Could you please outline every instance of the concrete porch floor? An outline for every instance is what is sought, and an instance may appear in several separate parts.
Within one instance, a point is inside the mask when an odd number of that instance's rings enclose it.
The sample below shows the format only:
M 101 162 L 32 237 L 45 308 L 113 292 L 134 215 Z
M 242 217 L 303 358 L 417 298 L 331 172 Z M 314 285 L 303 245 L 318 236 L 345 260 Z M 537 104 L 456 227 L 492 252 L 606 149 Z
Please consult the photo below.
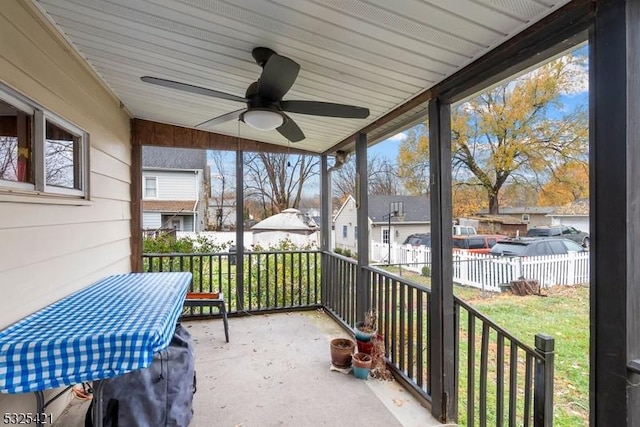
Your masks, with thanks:
M 195 342 L 197 381 L 197 392 L 194 397 L 192 427 L 311 426 L 436 426 L 440 425 L 418 401 L 397 382 L 386 382 L 373 379 L 364 380 L 330 370 L 329 342 L 334 337 L 349 337 L 331 318 L 321 311 L 309 311 L 266 315 L 256 315 L 230 319 L 230 343 L 225 343 L 222 320 L 197 320 L 184 322 Z M 68 427 L 83 426 L 87 402 L 74 401 L 54 425 Z

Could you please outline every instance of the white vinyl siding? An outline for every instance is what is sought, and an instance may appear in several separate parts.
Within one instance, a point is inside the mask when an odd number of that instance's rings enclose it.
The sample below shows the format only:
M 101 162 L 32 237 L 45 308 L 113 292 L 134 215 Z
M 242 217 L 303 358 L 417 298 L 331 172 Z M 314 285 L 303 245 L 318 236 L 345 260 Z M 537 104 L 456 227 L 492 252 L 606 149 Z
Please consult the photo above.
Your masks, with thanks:
M 74 52 L 40 15 L 32 2 L 3 1 L 0 10 L 0 81 L 59 117 L 77 125 L 89 134 L 89 200 L 29 195 L 0 195 L 0 296 L 0 329 L 108 275 L 131 271 L 130 195 L 131 175 L 130 119 L 105 87 Z M 2 395 L 0 399 L 0 412 L 34 412 L 33 395 Z M 69 400 L 62 398 L 47 408 L 47 412 L 58 413 Z M 45 394 L 46 399 L 51 398 L 52 391 Z
M 143 212 L 142 221 L 142 228 L 146 230 L 147 229 L 158 229 L 162 227 L 161 213 L 157 212 Z
M 334 227 L 335 231 L 334 236 L 334 247 L 349 249 L 352 252 L 357 252 L 357 239 L 355 238 L 353 233 L 354 227 L 357 223 L 357 212 L 353 198 L 349 198 L 342 207 L 340 211 L 334 219 Z M 346 237 L 344 234 L 344 230 L 345 226 L 347 230 Z
M 157 177 L 157 199 L 162 200 L 198 200 L 198 182 L 197 184 L 198 174 L 194 171 L 174 171 L 152 170 L 145 170 L 143 173 L 143 182 L 148 177 Z

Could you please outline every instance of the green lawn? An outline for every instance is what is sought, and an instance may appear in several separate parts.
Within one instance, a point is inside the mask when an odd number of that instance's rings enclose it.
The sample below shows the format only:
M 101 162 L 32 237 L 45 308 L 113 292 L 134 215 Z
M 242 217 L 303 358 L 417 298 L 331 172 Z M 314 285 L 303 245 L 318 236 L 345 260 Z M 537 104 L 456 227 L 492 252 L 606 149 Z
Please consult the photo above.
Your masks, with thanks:
M 491 319 L 530 347 L 534 347 L 534 338 L 536 333 L 545 333 L 555 337 L 554 414 L 554 427 L 588 426 L 589 401 L 589 288 L 585 286 L 557 286 L 544 291 L 545 296 L 518 296 L 508 293 L 483 292 L 474 288 L 454 286 L 454 294 Z M 410 280 L 430 286 L 430 279 L 403 270 L 402 275 Z M 399 273 L 398 268 L 388 268 L 395 274 Z M 465 357 L 465 349 L 461 348 L 461 358 Z M 463 371 L 460 380 L 466 380 Z M 489 396 L 490 402 L 496 399 Z
M 454 293 L 521 340 L 533 346 L 535 333 L 543 332 L 555 337 L 554 426 L 561 427 L 588 425 L 589 347 L 589 288 L 585 286 L 557 286 L 548 290 L 545 297 L 535 296 L 521 297 L 506 293 L 502 294 L 484 293 L 471 288 L 456 287 Z

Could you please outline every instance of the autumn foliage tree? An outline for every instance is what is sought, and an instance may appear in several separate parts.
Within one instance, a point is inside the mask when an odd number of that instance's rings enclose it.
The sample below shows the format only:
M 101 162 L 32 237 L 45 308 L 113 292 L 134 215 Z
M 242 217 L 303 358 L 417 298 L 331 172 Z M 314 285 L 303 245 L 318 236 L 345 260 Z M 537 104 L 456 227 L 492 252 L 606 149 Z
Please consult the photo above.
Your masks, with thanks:
M 518 183 L 542 183 L 552 173 L 557 163 L 577 161 L 584 157 L 587 148 L 588 136 L 587 114 L 581 106 L 564 113 L 560 95 L 574 91 L 583 58 L 571 54 L 544 65 L 530 73 L 515 80 L 503 83 L 467 102 L 456 107 L 452 115 L 452 148 L 454 169 L 461 168 L 468 174 L 464 182 L 470 185 L 479 186 L 486 192 L 490 214 L 499 213 L 499 192 L 509 180 Z M 549 114 L 553 107 L 556 118 Z
M 553 171 L 551 179 L 541 190 L 538 197 L 538 204 L 542 206 L 561 206 L 579 199 L 588 197 L 589 193 L 589 186 L 588 165 L 583 162 L 577 162 L 575 161 L 562 164 Z
M 410 195 L 428 195 L 430 190 L 429 152 L 428 123 L 425 123 L 414 126 L 407 132 L 407 136 L 401 143 L 399 147 L 397 159 L 398 167 L 398 176 L 402 181 L 404 187 Z
M 453 171 L 454 185 L 480 188 L 485 195 L 486 203 L 491 214 L 499 213 L 499 197 L 502 189 L 508 184 L 531 186 L 541 189 L 552 176 L 559 174 L 558 165 L 573 162 L 585 162 L 588 138 L 588 117 L 582 105 L 567 111 L 562 103 L 562 95 L 576 93 L 584 71 L 584 56 L 569 54 L 516 79 L 500 84 L 468 101 L 453 107 L 451 116 Z M 399 169 L 405 185 L 414 195 L 428 187 L 428 126 L 419 126 L 414 135 L 410 133 L 398 157 Z

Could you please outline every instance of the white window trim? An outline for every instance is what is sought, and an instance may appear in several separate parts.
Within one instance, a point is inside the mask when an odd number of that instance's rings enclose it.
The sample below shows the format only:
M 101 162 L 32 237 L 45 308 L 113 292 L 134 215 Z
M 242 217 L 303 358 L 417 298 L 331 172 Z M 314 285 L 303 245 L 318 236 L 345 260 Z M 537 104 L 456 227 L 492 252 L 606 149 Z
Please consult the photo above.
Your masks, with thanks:
M 159 187 L 158 185 L 159 181 L 158 176 L 154 175 L 144 175 L 143 178 L 143 199 L 148 200 L 155 200 L 160 199 L 159 191 Z M 155 193 L 156 193 L 155 197 L 148 197 L 147 194 L 147 189 L 146 180 L 148 179 L 154 179 L 155 181 Z
M 89 136 L 87 132 L 77 126 L 47 110 L 0 83 L 0 99 L 18 109 L 32 115 L 34 123 L 33 136 L 32 166 L 34 173 L 34 183 L 29 183 L 0 180 L 0 201 L 19 201 L 24 197 L 35 197 L 42 198 L 36 203 L 54 203 L 62 197 L 67 198 L 72 197 L 79 201 L 89 200 Z M 47 120 L 79 138 L 78 161 L 80 162 L 78 175 L 80 190 L 47 185 L 45 177 L 44 149 L 46 136 L 45 131 L 45 124 Z M 27 202 L 36 202 L 33 200 L 23 200 Z

